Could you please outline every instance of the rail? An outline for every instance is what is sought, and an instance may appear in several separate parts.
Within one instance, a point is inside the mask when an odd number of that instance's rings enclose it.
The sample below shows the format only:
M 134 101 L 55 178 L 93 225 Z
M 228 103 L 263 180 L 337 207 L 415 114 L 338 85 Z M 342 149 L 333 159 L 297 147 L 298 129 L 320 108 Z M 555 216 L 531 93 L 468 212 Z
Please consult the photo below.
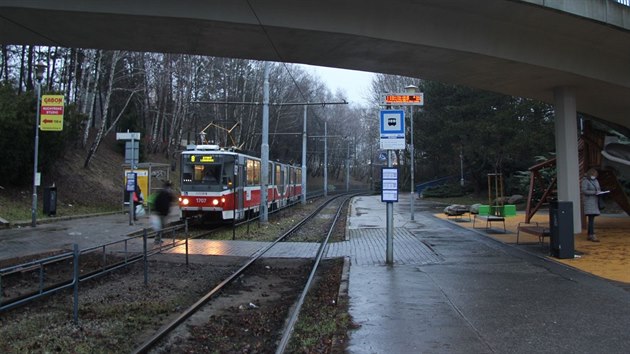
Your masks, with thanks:
M 128 266 L 139 261 L 144 261 L 144 283 L 148 283 L 148 258 L 165 250 L 182 245 L 186 246 L 185 258 L 188 265 L 188 240 L 191 238 L 188 231 L 188 220 L 184 220 L 184 223 L 162 229 L 163 234 L 170 233 L 174 235 L 176 231 L 183 229 L 186 236 L 183 240 L 177 240 L 173 235 L 171 244 L 162 244 L 152 249 L 147 248 L 147 238 L 156 234 L 158 232 L 144 229 L 141 234 L 128 234 L 125 239 L 80 250 L 76 244 L 73 251 L 68 252 L 0 269 L 0 313 L 29 303 L 69 288 L 75 288 L 74 307 L 74 320 L 78 323 L 78 285 L 82 282 L 105 275 L 114 271 Z M 3 299 L 3 277 L 22 272 L 38 270 L 38 283 L 36 291 L 7 300 Z M 46 286 L 45 267 L 62 261 L 69 261 L 70 266 L 78 268 L 71 271 L 71 279 Z M 83 274 L 79 274 L 78 266 L 82 255 L 100 252 L 102 257 L 100 267 L 96 270 Z M 112 264 L 107 264 L 109 255 L 113 254 L 112 250 L 117 251 L 123 255 L 123 260 Z M 233 224 L 233 229 L 237 226 L 251 222 L 260 219 L 257 217 Z M 299 200 L 272 211 L 277 212 L 299 203 Z M 307 200 L 322 196 L 318 193 L 309 194 Z M 138 248 L 138 238 L 142 238 L 142 252 Z M 133 250 L 129 249 L 132 243 L 137 247 Z
M 342 210 L 350 198 L 348 198 L 342 202 L 338 208 L 329 230 L 323 242 L 321 243 L 316 256 L 315 262 L 303 291 L 294 307 L 294 308 L 283 331 L 283 335 L 276 350 L 276 354 L 283 354 L 285 352 L 290 340 L 302 306 L 314 280 L 317 270 L 328 244 L 330 238 L 334 230 Z
M 146 353 L 150 351 L 159 341 L 165 337 L 181 324 L 195 313 L 226 286 L 236 279 L 257 260 L 278 243 L 283 241 L 292 234 L 304 224 L 316 215 L 331 202 L 342 195 L 339 195 L 325 202 L 309 215 L 280 236 L 274 241 L 263 247 L 253 254 L 247 262 L 202 297 L 172 321 L 164 326 L 150 338 L 134 350 L 134 354 Z

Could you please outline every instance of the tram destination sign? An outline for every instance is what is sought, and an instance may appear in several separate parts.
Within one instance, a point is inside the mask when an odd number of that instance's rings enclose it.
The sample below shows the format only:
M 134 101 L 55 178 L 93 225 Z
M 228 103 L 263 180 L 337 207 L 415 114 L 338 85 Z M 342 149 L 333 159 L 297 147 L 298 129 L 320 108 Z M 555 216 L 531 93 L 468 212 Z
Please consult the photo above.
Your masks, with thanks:
M 417 93 L 413 94 L 405 93 L 386 93 L 381 95 L 381 105 L 390 106 L 412 105 L 416 105 L 420 106 L 424 105 L 424 98 L 423 93 Z

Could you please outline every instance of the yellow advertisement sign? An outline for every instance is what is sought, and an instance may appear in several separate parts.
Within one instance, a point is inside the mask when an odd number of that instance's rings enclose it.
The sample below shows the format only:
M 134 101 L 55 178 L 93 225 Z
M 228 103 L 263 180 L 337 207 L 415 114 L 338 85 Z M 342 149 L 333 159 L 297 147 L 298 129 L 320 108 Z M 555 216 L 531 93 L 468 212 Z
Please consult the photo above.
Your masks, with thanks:
M 40 130 L 45 131 L 63 131 L 64 98 L 64 95 L 43 95 L 41 99 L 40 116 Z
M 137 176 L 137 183 L 143 196 L 144 200 L 144 205 L 150 193 L 148 188 L 149 180 L 149 174 L 147 169 L 136 169 L 133 171 Z M 127 173 L 132 172 L 132 171 L 128 169 L 124 169 L 124 187 L 127 182 Z M 125 201 L 128 201 L 128 193 L 125 193 Z

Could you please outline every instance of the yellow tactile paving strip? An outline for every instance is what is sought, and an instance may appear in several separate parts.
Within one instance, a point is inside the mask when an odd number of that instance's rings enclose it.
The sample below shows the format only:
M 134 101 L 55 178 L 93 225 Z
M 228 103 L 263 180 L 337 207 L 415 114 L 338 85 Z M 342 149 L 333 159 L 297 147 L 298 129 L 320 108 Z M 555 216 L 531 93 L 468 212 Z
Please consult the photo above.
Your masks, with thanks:
M 580 258 L 568 259 L 560 259 L 549 257 L 550 259 L 604 278 L 625 283 L 630 283 L 630 216 L 624 215 L 604 216 L 595 218 L 595 233 L 602 242 L 594 243 L 586 240 L 586 230 L 575 236 L 575 249 Z M 507 233 L 488 233 L 489 236 L 507 244 L 515 244 L 518 223 L 524 221 L 524 214 L 520 213 L 515 217 L 505 218 Z M 519 243 L 538 243 L 538 237 L 531 234 L 521 233 L 519 237 Z M 544 224 L 548 224 L 548 214 L 544 212 L 534 216 L 532 220 Z M 473 223 L 459 220 L 457 224 L 463 227 L 472 228 Z M 484 232 L 485 228 L 485 221 L 477 222 L 476 230 Z M 493 222 L 492 229 L 502 231 L 502 223 Z M 443 219 L 448 219 L 446 215 L 442 213 L 434 215 Z M 545 242 L 550 241 L 546 237 Z

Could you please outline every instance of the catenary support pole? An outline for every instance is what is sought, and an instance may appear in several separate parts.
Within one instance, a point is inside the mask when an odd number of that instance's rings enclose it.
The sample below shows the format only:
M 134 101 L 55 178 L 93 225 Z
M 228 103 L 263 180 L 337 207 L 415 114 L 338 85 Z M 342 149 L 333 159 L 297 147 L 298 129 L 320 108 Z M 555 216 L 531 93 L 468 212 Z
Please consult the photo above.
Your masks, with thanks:
M 269 173 L 268 165 L 269 163 L 269 145 L 268 141 L 269 129 L 269 84 L 270 66 L 269 62 L 265 62 L 264 69 L 263 100 L 263 114 L 262 133 L 261 156 L 261 190 L 260 221 L 265 224 L 268 220 L 267 199 Z
M 327 197 L 328 195 L 328 170 L 327 149 L 327 121 L 324 121 L 324 196 Z
M 307 110 L 308 106 L 306 105 L 304 106 L 303 123 L 303 128 L 302 151 L 302 166 L 301 164 L 302 170 L 301 176 L 302 192 L 302 199 L 301 201 L 303 205 L 306 204 L 306 195 L 307 191 L 306 180 L 307 175 L 306 170 L 306 160 L 307 138 Z

